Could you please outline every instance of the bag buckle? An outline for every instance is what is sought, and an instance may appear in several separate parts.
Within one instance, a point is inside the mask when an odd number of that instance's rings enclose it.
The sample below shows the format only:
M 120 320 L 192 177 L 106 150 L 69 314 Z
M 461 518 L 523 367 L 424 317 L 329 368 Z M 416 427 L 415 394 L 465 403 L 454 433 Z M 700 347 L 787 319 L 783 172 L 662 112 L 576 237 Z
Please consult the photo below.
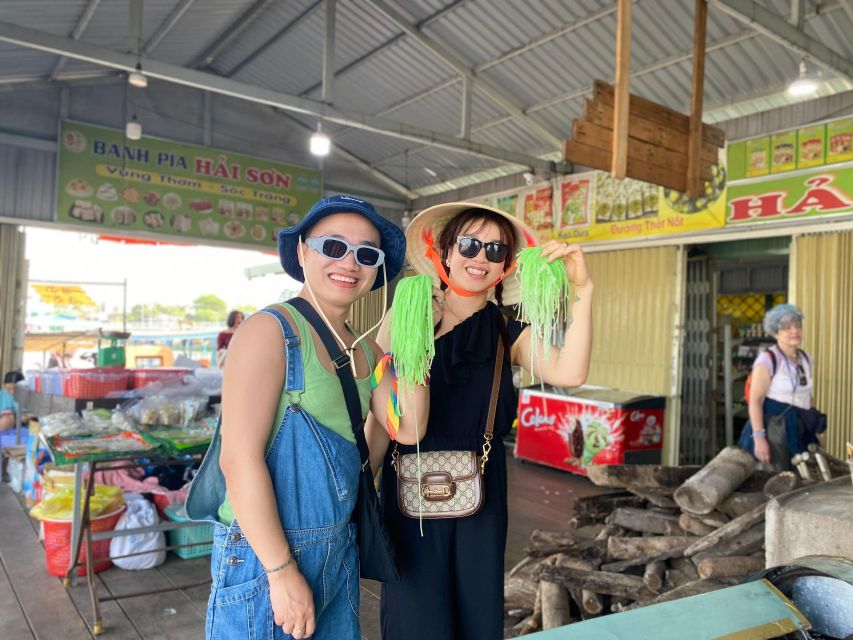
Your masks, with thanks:
M 343 353 L 332 361 L 336 368 L 336 369 L 340 369 L 350 364 L 350 357 L 347 353 Z
M 421 480 L 420 487 L 422 497 L 426 500 L 431 501 L 447 501 L 455 495 L 456 485 L 449 473 L 443 472 L 433 472 L 424 474 Z

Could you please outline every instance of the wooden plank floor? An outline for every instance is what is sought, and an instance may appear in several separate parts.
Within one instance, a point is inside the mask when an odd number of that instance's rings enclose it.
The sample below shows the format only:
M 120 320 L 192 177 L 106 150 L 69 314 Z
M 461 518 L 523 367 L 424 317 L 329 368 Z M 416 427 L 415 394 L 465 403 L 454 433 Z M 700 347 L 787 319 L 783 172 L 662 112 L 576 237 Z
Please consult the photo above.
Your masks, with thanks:
M 5 640 L 91 640 L 91 605 L 84 578 L 69 590 L 64 589 L 59 579 L 49 576 L 44 569 L 44 549 L 37 536 L 37 528 L 6 484 L 0 486 L 0 639 Z M 557 529 L 565 527 L 572 503 L 577 497 L 601 492 L 585 479 L 536 465 L 518 461 L 508 455 L 509 497 L 509 524 L 506 563 L 509 568 L 520 560 L 531 530 L 536 528 Z M 209 588 L 197 587 L 192 589 L 101 603 L 104 633 L 100 638 L 138 640 L 202 638 Z M 113 568 L 98 574 L 99 595 L 103 596 L 198 582 L 209 576 L 209 557 L 184 560 L 170 554 L 165 564 L 148 571 L 129 571 Z M 361 584 L 361 624 L 363 640 L 380 640 L 379 621 L 379 583 L 363 580 Z

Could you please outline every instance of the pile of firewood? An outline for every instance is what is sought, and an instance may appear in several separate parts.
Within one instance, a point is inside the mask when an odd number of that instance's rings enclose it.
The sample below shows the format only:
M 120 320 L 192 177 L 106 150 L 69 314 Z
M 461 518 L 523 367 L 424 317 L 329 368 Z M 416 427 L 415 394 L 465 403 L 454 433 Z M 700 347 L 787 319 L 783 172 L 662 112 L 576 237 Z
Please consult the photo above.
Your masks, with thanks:
M 618 491 L 578 499 L 567 530 L 552 532 L 534 530 L 524 560 L 505 575 L 505 609 L 508 638 L 601 615 L 706 592 L 734 584 L 764 567 L 764 522 L 766 501 L 807 483 L 799 474 L 789 471 L 773 474 L 755 469 L 754 457 L 737 447 L 728 447 L 704 467 L 693 466 L 671 467 L 643 465 L 592 466 L 588 477 L 597 485 Z M 836 476 L 849 470 L 831 463 Z

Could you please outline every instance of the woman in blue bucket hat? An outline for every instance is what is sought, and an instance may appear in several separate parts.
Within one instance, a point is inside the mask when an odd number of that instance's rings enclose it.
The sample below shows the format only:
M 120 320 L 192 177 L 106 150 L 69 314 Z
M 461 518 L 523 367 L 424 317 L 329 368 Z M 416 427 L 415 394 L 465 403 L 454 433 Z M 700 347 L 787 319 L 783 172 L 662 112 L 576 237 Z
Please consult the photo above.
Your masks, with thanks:
M 216 435 L 190 491 L 187 508 L 191 519 L 216 521 L 211 567 L 212 588 L 207 611 L 206 634 L 207 639 L 270 638 L 359 639 L 359 570 L 354 525 L 349 521 L 356 501 L 361 462 L 339 378 L 323 344 L 296 306 L 307 302 L 319 314 L 349 358 L 356 382 L 363 420 L 370 409 L 380 414 L 389 400 L 390 382 L 377 388 L 371 397 L 370 374 L 381 353 L 372 338 L 356 334 L 346 322 L 352 304 L 370 291 L 381 288 L 400 273 L 406 252 L 403 231 L 377 213 L 369 202 L 341 194 L 318 201 L 300 223 L 278 233 L 280 259 L 286 273 L 304 284 L 298 296 L 305 302 L 271 305 L 246 320 L 232 338 L 224 377 L 221 430 Z M 411 392 L 423 395 L 413 399 L 424 412 L 428 410 L 426 387 Z M 414 434 L 414 414 L 403 421 L 402 428 Z

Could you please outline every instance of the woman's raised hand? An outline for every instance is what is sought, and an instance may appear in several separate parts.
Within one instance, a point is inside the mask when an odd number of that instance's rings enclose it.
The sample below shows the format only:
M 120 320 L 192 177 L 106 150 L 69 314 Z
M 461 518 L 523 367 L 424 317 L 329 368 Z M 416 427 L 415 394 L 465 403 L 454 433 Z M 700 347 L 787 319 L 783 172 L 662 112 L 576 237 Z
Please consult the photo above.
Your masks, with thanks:
M 582 247 L 578 244 L 572 244 L 551 240 L 542 245 L 542 255 L 550 263 L 559 258 L 564 260 L 569 279 L 577 288 L 582 288 L 590 281 L 590 277 L 584 253 Z

